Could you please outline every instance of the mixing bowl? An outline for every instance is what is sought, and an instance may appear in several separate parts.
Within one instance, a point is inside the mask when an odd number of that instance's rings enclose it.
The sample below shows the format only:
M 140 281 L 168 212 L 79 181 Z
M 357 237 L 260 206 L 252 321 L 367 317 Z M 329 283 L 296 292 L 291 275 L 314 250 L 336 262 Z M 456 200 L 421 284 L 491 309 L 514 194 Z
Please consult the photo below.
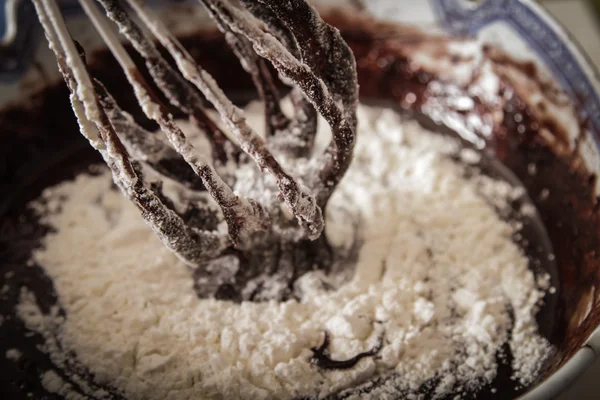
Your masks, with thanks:
M 436 37 L 457 37 L 457 51 L 469 59 L 474 48 L 485 49 L 487 44 L 500 48 L 523 73 L 535 76 L 540 91 L 553 90 L 557 108 L 553 111 L 564 135 L 557 146 L 557 159 L 569 161 L 564 172 L 575 180 L 586 179 L 584 191 L 571 196 L 563 191 L 545 192 L 542 183 L 536 182 L 530 171 L 513 171 L 529 188 L 552 240 L 557 260 L 558 291 L 551 314 L 540 319 L 540 324 L 549 323 L 556 327 L 548 335 L 557 349 L 538 383 L 521 395 L 521 399 L 549 399 L 559 394 L 594 361 L 600 350 L 600 256 L 597 251 L 600 238 L 600 230 L 596 195 L 598 186 L 595 174 L 600 171 L 600 82 L 588 60 L 565 31 L 536 2 L 524 0 L 491 0 L 477 1 L 455 0 L 371 0 L 365 1 L 322 0 L 314 1 L 334 23 L 349 24 L 339 19 L 340 11 L 355 19 L 370 18 L 389 25 L 383 40 L 395 41 L 402 47 L 419 31 L 408 26 L 414 26 Z M 5 221 L 11 210 L 40 191 L 39 176 L 44 175 L 44 184 L 62 179 L 67 175 L 59 167 L 66 159 L 71 163 L 89 163 L 90 151 L 76 138 L 64 137 L 59 140 L 41 134 L 50 129 L 58 131 L 74 123 L 68 108 L 66 92 L 61 86 L 54 58 L 43 41 L 30 3 L 6 0 L 0 9 L 0 126 L 0 237 L 0 255 L 29 238 L 43 233 L 16 229 Z M 50 285 L 34 268 L 15 275 L 16 262 L 7 262 L 0 256 L 0 280 L 4 280 L 0 310 L 4 319 L 0 325 L 0 355 L 10 348 L 36 347 L 35 339 L 23 337 L 23 327 L 12 315 L 19 288 L 23 284 L 35 287 L 40 298 L 51 304 L 56 301 Z M 7 379 L 2 381 L 2 390 L 18 399 L 28 392 L 41 396 L 44 392 L 35 382 L 40 371 L 49 367 L 48 360 L 33 350 L 30 358 L 25 357 L 16 368 L 1 356 L 0 363 Z M 168 25 L 180 35 L 187 36 L 209 25 L 208 17 L 193 4 L 184 1 L 171 3 L 157 2 Z M 92 58 L 104 46 L 72 1 L 64 1 L 63 5 L 70 27 Z M 431 69 L 459 80 L 460 59 L 449 66 L 439 58 L 420 61 Z M 486 140 L 469 134 L 468 129 L 449 120 L 442 120 L 476 146 L 484 147 Z M 65 102 L 64 107 L 50 112 L 47 101 Z M 367 94 L 370 90 L 370 82 L 360 82 Z M 98 56 L 94 65 L 111 62 Z M 358 65 L 369 54 L 357 54 Z M 404 27 L 395 31 L 394 24 L 400 24 Z

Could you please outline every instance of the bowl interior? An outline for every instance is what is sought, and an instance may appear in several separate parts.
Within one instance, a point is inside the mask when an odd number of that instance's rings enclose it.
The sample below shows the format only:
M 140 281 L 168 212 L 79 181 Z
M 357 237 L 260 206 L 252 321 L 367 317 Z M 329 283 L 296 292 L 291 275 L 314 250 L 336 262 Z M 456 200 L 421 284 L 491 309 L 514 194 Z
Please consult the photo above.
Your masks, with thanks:
M 597 132 L 593 123 L 584 119 L 576 128 L 577 132 L 565 132 L 566 151 L 561 151 L 532 137 L 524 139 L 508 117 L 502 122 L 509 127 L 500 135 L 496 131 L 486 145 L 526 187 L 540 214 L 554 248 L 556 271 L 550 271 L 555 277 L 558 293 L 546 299 L 546 306 L 537 318 L 542 330 L 558 350 L 548 362 L 543 376 L 548 377 L 577 351 L 600 322 L 600 309 L 597 305 L 600 298 L 600 260 L 597 251 L 600 247 L 600 218 L 596 190 L 597 182 L 591 159 L 599 155 L 595 144 Z M 20 85 L 35 81 L 37 86 L 24 91 L 17 101 L 0 109 L 0 191 L 11 195 L 0 204 L 0 215 L 4 221 L 0 237 L 0 249 L 10 255 L 10 262 L 0 264 L 1 276 L 11 275 L 9 288 L 0 307 L 1 315 L 12 316 L 21 285 L 33 286 L 48 307 L 57 301 L 50 282 L 38 267 L 22 268 L 27 262 L 28 252 L 44 233 L 34 219 L 28 220 L 20 206 L 40 193 L 44 186 L 64 179 L 100 159 L 78 134 L 76 122 L 69 106 L 67 89 L 52 76 L 39 88 L 40 74 L 35 72 L 24 78 Z M 441 46 L 447 41 L 443 36 L 436 36 L 437 44 L 414 28 L 393 26 L 385 24 L 378 25 L 378 35 L 364 34 L 372 21 L 361 17 L 351 18 L 333 12 L 327 16 L 331 23 L 339 27 L 356 56 L 362 97 L 364 101 L 384 100 L 417 117 L 413 110 L 402 106 L 408 92 L 424 97 L 427 86 L 436 79 L 434 74 L 418 68 L 409 72 L 415 43 L 426 41 Z M 245 93 L 253 91 L 250 79 L 232 80 L 230 76 L 245 76 L 237 60 L 231 53 L 221 51 L 226 46 L 219 34 L 204 33 L 201 39 L 190 29 L 183 29 L 182 38 L 185 45 L 228 93 Z M 13 315 L 13 322 L 0 325 L 1 336 L 7 339 L 1 348 L 26 348 L 28 354 L 10 378 L 12 384 L 7 387 L 18 399 L 23 385 L 30 393 L 45 393 L 34 372 L 49 367 L 49 362 L 36 347 L 40 338 L 24 336 L 24 328 Z M 119 67 L 106 51 L 97 49 L 87 54 L 92 70 L 133 116 L 148 128 L 154 128 L 153 123 L 145 119 L 131 92 L 119 90 L 127 84 L 123 76 L 110 73 Z M 514 383 L 506 376 L 496 384 L 498 398 L 513 397 L 526 389 L 514 390 Z M 9 364 L 2 358 L 0 362 L 3 370 L 13 370 Z M 537 173 L 532 175 L 529 166 L 533 163 L 537 164 Z M 579 118 L 578 104 L 569 103 Z M 422 123 L 432 123 L 425 117 Z

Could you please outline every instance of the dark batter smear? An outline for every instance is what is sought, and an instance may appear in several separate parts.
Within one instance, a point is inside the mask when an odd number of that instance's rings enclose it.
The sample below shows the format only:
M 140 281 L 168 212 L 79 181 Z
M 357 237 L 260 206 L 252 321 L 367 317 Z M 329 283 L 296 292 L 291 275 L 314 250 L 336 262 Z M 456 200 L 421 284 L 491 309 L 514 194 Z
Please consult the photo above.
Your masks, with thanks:
M 362 358 L 371 357 L 377 354 L 382 348 L 384 335 L 382 334 L 378 337 L 377 342 L 370 350 L 360 353 L 347 360 L 335 360 L 330 357 L 328 347 L 329 349 L 330 341 L 329 335 L 325 330 L 323 342 L 318 348 L 311 348 L 313 355 L 311 359 L 311 363 L 323 369 L 352 369 Z

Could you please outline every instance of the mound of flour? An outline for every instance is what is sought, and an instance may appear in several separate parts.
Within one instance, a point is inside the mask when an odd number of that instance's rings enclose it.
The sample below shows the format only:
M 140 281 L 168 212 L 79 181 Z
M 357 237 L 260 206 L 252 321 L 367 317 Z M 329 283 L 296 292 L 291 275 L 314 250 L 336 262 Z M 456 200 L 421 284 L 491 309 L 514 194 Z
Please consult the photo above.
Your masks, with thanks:
M 326 235 L 337 248 L 348 246 L 359 236 L 361 244 L 354 277 L 337 291 L 323 291 L 310 273 L 301 279 L 307 293 L 301 302 L 236 303 L 198 298 L 193 288 L 192 271 L 165 249 L 140 217 L 137 208 L 111 187 L 110 174 L 84 175 L 44 191 L 48 211 L 44 221 L 56 228 L 32 257 L 52 279 L 60 302 L 48 315 L 41 312 L 32 293 L 23 287 L 18 312 L 29 328 L 44 335 L 46 349 L 61 375 L 50 371 L 43 376 L 47 389 L 76 398 L 75 388 L 93 398 L 109 398 L 112 394 L 93 385 L 82 375 L 84 369 L 93 375 L 95 383 L 108 387 L 129 399 L 267 398 L 322 397 L 345 390 L 358 398 L 380 398 L 387 393 L 412 393 L 425 383 L 435 381 L 434 393 L 471 391 L 493 380 L 497 372 L 497 355 L 507 341 L 513 354 L 514 379 L 523 385 L 532 381 L 551 347 L 538 333 L 535 316 L 549 279 L 535 276 L 528 268 L 528 260 L 510 238 L 516 228 L 498 217 L 493 205 L 504 204 L 514 195 L 509 185 L 479 176 L 466 177 L 465 166 L 449 156 L 462 153 L 457 141 L 432 133 L 386 109 L 359 106 L 359 132 L 354 162 L 328 205 Z M 312 348 L 322 344 L 325 330 L 330 335 L 332 359 L 344 360 L 371 348 L 383 334 L 383 346 L 376 356 L 362 359 L 352 370 L 325 370 L 311 364 Z M 379 377 L 379 385 L 368 393 L 351 392 L 353 388 Z M 473 161 L 478 155 L 462 151 L 465 160 Z

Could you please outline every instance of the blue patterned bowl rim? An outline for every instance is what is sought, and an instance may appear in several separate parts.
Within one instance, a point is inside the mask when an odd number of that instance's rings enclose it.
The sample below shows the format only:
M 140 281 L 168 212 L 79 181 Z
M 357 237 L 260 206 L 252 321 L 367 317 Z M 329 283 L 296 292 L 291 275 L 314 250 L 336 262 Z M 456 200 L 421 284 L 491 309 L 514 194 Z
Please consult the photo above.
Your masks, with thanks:
M 570 34 L 539 4 L 531 0 L 485 0 L 474 7 L 463 0 L 431 0 L 430 2 L 446 30 L 454 34 L 476 35 L 482 28 L 496 21 L 501 21 L 508 24 L 517 31 L 543 61 L 578 110 L 582 111 L 582 118 L 588 118 L 594 129 L 592 133 L 596 151 L 600 151 L 600 77 L 596 68 L 585 53 Z M 593 364 L 600 354 L 600 325 L 594 331 L 580 350 L 556 372 L 520 398 L 522 400 L 537 400 L 554 398 L 571 386 L 583 372 Z

